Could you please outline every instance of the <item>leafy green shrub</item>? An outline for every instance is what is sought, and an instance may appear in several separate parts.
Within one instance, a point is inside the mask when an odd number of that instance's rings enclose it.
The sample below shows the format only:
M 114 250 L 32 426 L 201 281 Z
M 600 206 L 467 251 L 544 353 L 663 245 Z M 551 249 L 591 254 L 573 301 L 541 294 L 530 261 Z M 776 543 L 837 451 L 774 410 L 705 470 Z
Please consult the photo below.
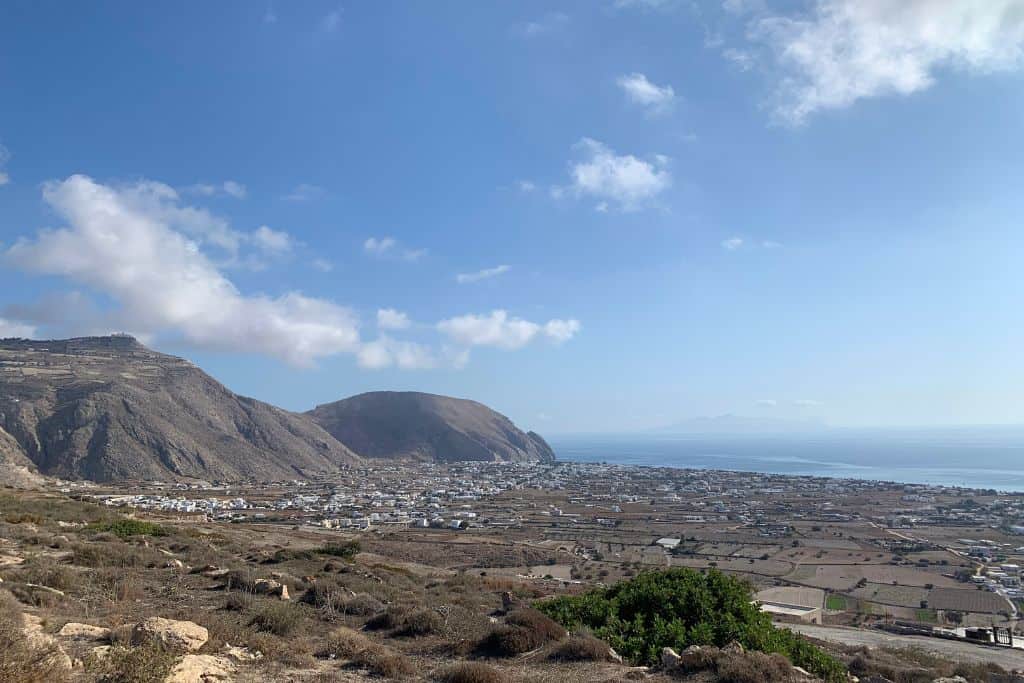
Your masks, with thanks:
M 87 531 L 111 533 L 121 538 L 128 538 L 134 536 L 166 536 L 169 532 L 163 527 L 155 523 L 132 519 L 118 519 L 116 520 L 92 523 L 86 527 Z
M 791 631 L 775 628 L 767 615 L 754 604 L 750 584 L 712 569 L 705 574 L 685 567 L 661 572 L 648 572 L 610 587 L 575 596 L 564 596 L 537 604 L 538 609 L 570 629 L 587 628 L 625 657 L 637 663 L 655 664 L 662 648 L 671 647 L 680 651 L 693 644 L 723 646 L 736 640 L 748 649 L 785 655 L 794 663 L 829 681 L 839 681 L 845 677 L 845 670 L 841 663 Z

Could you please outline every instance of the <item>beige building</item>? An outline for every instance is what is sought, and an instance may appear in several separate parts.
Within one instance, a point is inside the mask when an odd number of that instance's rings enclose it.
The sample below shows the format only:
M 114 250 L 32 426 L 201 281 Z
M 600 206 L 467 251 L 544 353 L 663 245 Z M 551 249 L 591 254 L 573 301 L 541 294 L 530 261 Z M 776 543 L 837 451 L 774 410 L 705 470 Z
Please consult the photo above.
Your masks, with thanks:
M 803 587 L 773 587 L 758 592 L 754 597 L 761 610 L 770 614 L 795 618 L 808 623 L 821 624 L 825 597 L 825 593 L 822 589 Z

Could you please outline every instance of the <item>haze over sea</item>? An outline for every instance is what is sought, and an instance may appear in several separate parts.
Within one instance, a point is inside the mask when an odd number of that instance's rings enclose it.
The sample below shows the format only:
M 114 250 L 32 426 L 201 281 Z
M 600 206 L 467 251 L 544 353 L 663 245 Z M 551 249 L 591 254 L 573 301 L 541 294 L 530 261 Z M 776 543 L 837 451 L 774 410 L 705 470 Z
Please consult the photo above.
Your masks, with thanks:
M 559 460 L 702 469 L 711 469 L 888 481 L 993 489 L 1001 491 L 1024 491 L 1024 427 L 983 427 L 926 429 L 831 429 L 799 434 L 684 434 L 554 435 L 548 439 Z

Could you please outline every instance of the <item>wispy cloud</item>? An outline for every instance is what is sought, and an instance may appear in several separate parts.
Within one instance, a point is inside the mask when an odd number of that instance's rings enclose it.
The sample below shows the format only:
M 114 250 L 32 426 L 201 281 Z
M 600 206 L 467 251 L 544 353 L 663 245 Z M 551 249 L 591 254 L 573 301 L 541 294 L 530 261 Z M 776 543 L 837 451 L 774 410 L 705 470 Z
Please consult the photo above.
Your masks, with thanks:
M 720 244 L 723 248 L 730 251 L 740 249 L 744 244 L 744 240 L 739 237 L 734 237 L 723 240 Z
M 671 111 L 675 103 L 676 97 L 674 90 L 671 85 L 659 86 L 651 82 L 643 73 L 635 72 L 618 78 L 616 82 L 631 102 L 644 107 L 649 114 L 658 115 L 665 114 Z
M 801 399 L 793 401 L 793 405 L 797 407 L 818 407 L 822 405 L 820 401 L 809 399 Z
M 334 264 L 329 260 L 322 258 L 314 258 L 311 262 L 311 266 L 318 271 L 325 273 L 331 272 L 334 268 Z
M 10 181 L 10 176 L 6 170 L 6 166 L 10 158 L 10 154 L 7 148 L 0 143 L 0 186 L 7 185 Z
M 342 19 L 342 9 L 339 7 L 327 13 L 321 20 L 320 26 L 323 31 L 327 33 L 334 33 L 340 28 Z
M 767 407 L 775 407 L 778 405 L 778 401 L 774 399 L 759 399 L 755 401 L 756 406 Z
M 222 196 L 226 196 L 238 199 L 244 199 L 247 195 L 247 189 L 245 185 L 236 181 L 228 180 L 219 184 L 199 183 L 179 188 L 183 194 L 187 194 L 207 197 Z
M 495 267 L 483 269 L 478 271 L 467 273 L 460 273 L 456 275 L 456 281 L 460 284 L 472 283 L 498 276 L 509 271 L 511 267 L 503 264 Z
M 550 12 L 539 19 L 525 22 L 514 27 L 513 32 L 523 38 L 535 38 L 557 32 L 563 29 L 569 23 L 569 15 L 559 12 Z
M 286 201 L 303 202 L 318 199 L 325 195 L 325 191 L 321 186 L 303 183 L 298 185 L 288 193 L 284 194 L 281 198 Z
M 425 256 L 429 251 L 424 248 L 410 248 L 402 247 L 397 240 L 391 237 L 369 237 L 364 241 L 363 246 L 365 252 L 378 257 L 390 257 L 412 262 L 416 262 Z
M 793 15 L 758 16 L 750 21 L 747 33 L 752 42 L 766 46 L 774 56 L 775 115 L 786 123 L 799 125 L 817 112 L 847 107 L 862 99 L 893 95 L 907 95 L 927 89 L 935 83 L 941 70 L 949 68 L 973 74 L 1018 70 L 1024 65 L 1024 4 L 1019 0 L 871 0 L 815 0 L 809 12 Z

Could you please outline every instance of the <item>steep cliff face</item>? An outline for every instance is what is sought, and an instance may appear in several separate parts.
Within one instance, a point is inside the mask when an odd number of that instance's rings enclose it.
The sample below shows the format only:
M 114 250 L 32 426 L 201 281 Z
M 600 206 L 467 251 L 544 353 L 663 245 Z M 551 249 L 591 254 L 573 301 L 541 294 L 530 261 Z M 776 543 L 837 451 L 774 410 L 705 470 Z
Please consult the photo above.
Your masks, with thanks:
M 28 461 L 44 474 L 101 481 L 123 479 L 204 479 L 208 480 L 275 479 L 303 477 L 357 462 L 359 457 L 306 417 L 234 394 L 188 361 L 149 350 L 130 337 L 98 337 L 53 341 L 0 340 L 0 428 L 18 445 L 14 447 L 0 435 L 0 448 L 22 463 Z
M 525 433 L 519 429 L 506 417 L 477 402 L 417 392 L 370 392 L 318 407 L 307 414 L 337 439 L 365 457 L 451 462 L 458 461 L 554 461 L 555 455 L 543 438 L 533 432 Z

